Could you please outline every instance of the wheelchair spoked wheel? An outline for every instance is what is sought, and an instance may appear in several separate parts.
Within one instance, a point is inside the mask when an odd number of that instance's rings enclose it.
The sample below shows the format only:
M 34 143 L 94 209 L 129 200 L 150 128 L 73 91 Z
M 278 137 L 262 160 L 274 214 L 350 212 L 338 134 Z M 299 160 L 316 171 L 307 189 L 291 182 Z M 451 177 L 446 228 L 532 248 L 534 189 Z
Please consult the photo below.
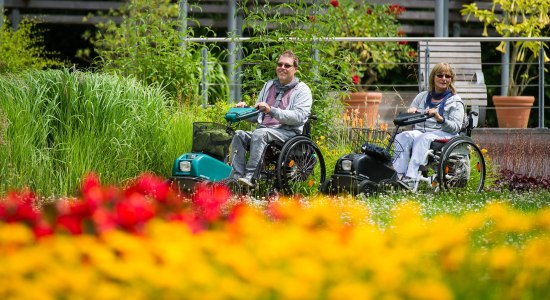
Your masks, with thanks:
M 486 169 L 485 160 L 481 151 L 477 145 L 469 138 L 465 137 L 461 137 L 452 140 L 446 144 L 442 150 L 441 158 L 438 171 L 440 184 L 445 190 L 449 191 L 480 192 L 484 188 L 486 173 Z
M 307 195 L 311 195 L 318 191 L 320 186 L 326 180 L 326 171 L 324 159 L 320 150 L 315 143 L 305 136 L 297 136 L 286 142 L 281 151 L 277 164 L 276 177 L 277 175 L 277 184 L 282 194 L 287 195 L 299 193 Z

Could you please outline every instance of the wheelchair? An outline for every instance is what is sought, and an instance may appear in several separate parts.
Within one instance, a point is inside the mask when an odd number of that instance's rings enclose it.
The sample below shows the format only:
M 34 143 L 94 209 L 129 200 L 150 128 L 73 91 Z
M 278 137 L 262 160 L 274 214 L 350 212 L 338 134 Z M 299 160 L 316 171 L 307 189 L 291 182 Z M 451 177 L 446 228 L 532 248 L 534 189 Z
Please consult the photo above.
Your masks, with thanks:
M 460 132 L 458 136 L 447 139 L 438 139 L 432 142 L 429 149 L 424 156 L 424 163 L 420 168 L 417 182 L 414 185 L 412 191 L 432 189 L 436 191 L 443 190 L 450 191 L 454 190 L 459 191 L 465 191 L 478 193 L 482 191 L 486 180 L 486 166 L 483 154 L 479 147 L 474 142 L 471 137 L 473 127 L 473 116 L 477 116 L 477 112 L 472 111 L 468 113 L 468 125 Z
M 232 169 L 229 164 L 230 158 L 229 147 L 235 130 L 233 125 L 240 121 L 257 117 L 259 111 L 253 108 L 232 108 L 224 115 L 228 125 L 206 122 L 198 122 L 193 125 L 193 143 L 191 152 L 180 155 L 174 162 L 170 181 L 176 184 L 180 191 L 189 193 L 193 191 L 195 184 L 202 181 L 224 183 L 231 189 L 234 194 L 251 194 L 258 197 L 267 197 L 277 193 L 285 195 L 289 195 L 298 193 L 311 194 L 318 191 L 320 185 L 326 178 L 326 169 L 323 156 L 318 146 L 310 139 L 311 121 L 317 118 L 311 115 L 304 126 L 303 133 L 295 136 L 284 142 L 275 141 L 268 144 L 263 153 L 261 162 L 256 171 L 256 186 L 251 189 L 241 187 L 235 179 L 229 177 Z
M 276 141 L 270 142 L 264 150 L 262 157 L 261 162 L 256 171 L 256 186 L 251 190 L 247 191 L 241 187 L 237 187 L 234 179 L 228 179 L 224 182 L 229 185 L 234 191 L 240 194 L 253 193 L 257 196 L 268 196 L 278 193 L 283 195 L 304 194 L 312 194 L 318 191 L 320 185 L 326 178 L 326 168 L 324 158 L 319 148 L 310 136 L 311 128 L 311 122 L 317 119 L 315 116 L 309 116 L 308 121 L 304 124 L 303 133 L 295 136 L 284 142 Z
M 468 112 L 468 123 L 458 136 L 449 139 L 433 141 L 424 158 L 424 163 L 420 168 L 418 178 L 412 186 L 403 182 L 398 178 L 393 166 L 393 161 L 404 150 L 395 139 L 400 127 L 423 122 L 429 118 L 426 114 L 414 113 L 406 113 L 398 115 L 394 120 L 395 130 L 391 133 L 367 129 L 360 131 L 359 138 L 365 140 L 358 153 L 344 155 L 338 159 L 332 176 L 321 184 L 320 191 L 325 194 L 349 193 L 354 195 L 362 193 L 368 195 L 402 189 L 433 192 L 448 191 L 481 192 L 485 183 L 486 171 L 485 160 L 481 151 L 471 138 L 471 133 L 473 129 L 473 117 L 478 112 Z

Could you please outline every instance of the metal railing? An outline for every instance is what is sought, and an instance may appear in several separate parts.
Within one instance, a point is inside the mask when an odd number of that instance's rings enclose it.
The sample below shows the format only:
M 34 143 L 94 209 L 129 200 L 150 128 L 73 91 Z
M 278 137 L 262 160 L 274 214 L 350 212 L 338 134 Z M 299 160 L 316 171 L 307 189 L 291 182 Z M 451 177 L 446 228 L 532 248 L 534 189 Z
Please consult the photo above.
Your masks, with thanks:
M 328 39 L 320 39 L 316 42 L 370 42 L 374 43 L 381 42 L 406 42 L 410 43 L 433 42 L 443 41 L 448 42 L 480 42 L 482 46 L 488 43 L 512 42 L 521 41 L 535 41 L 542 44 L 550 42 L 550 37 L 538 38 L 514 38 L 492 37 L 454 37 L 450 38 L 432 37 L 392 37 L 382 38 L 360 37 L 337 37 Z M 545 92 L 548 85 L 545 81 L 545 65 L 550 63 L 544 61 L 544 47 L 541 47 L 537 62 L 537 70 L 538 82 L 529 87 L 537 87 L 537 95 L 533 95 L 538 99 L 537 104 L 534 108 L 538 110 L 538 127 L 543 129 L 545 122 L 545 114 L 544 109 L 548 109 L 547 102 L 545 98 Z M 241 55 L 237 46 L 242 43 L 246 43 L 252 39 L 244 37 L 236 37 L 234 38 L 189 38 L 188 41 L 200 43 L 226 43 L 232 46 L 227 48 L 234 50 L 228 53 L 228 60 L 227 69 L 234 71 L 236 63 Z M 240 71 L 235 72 L 229 78 L 231 101 L 240 100 L 240 89 L 242 85 L 239 77 Z M 407 84 L 394 84 L 383 81 L 375 86 L 382 90 L 405 91 L 411 91 L 414 87 L 418 88 L 418 82 Z M 488 93 L 488 97 L 502 94 L 506 89 L 502 82 L 496 83 L 492 77 L 486 84 L 487 88 L 493 93 Z M 509 62 L 505 57 L 508 55 L 504 55 L 497 61 L 482 61 L 482 66 L 484 69 L 500 65 L 505 72 L 508 68 L 503 67 Z M 203 82 L 202 88 L 207 88 L 209 82 Z M 312 53 L 313 58 L 318 57 L 319 53 Z M 208 78 L 207 74 L 203 74 L 204 81 Z M 486 107 L 487 111 L 495 108 L 493 107 Z M 207 103 L 207 99 L 202 98 L 203 103 Z M 506 78 L 505 74 L 498 77 Z M 204 56 L 208 52 L 203 51 Z M 206 61 L 207 57 L 202 57 Z M 497 89 L 502 91 L 497 93 Z M 202 71 L 206 71 L 205 67 Z

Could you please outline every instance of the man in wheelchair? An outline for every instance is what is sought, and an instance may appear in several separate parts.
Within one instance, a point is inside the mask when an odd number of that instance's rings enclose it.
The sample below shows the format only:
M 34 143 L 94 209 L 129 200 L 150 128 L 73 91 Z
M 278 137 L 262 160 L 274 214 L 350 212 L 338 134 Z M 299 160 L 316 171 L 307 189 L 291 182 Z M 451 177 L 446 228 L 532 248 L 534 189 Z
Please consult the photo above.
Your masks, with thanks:
M 412 130 L 399 133 L 396 137 L 396 142 L 400 144 L 403 150 L 393 163 L 394 168 L 398 175 L 398 181 L 408 188 L 412 189 L 417 181 L 420 167 L 425 163 L 425 154 L 430 149 L 430 145 L 436 140 L 447 139 L 458 135 L 463 128 L 466 120 L 465 111 L 465 106 L 460 96 L 456 94 L 456 90 L 454 85 L 455 75 L 451 67 L 448 63 L 438 63 L 431 71 L 429 77 L 429 89 L 418 94 L 414 99 L 407 112 L 412 113 L 419 112 L 423 112 L 432 117 L 421 123 L 415 124 Z
M 312 101 L 312 95 L 309 87 L 295 76 L 298 66 L 298 57 L 291 51 L 287 50 L 280 55 L 275 67 L 277 78 L 266 82 L 259 94 L 254 107 L 262 112 L 251 122 L 258 122 L 257 128 L 253 131 L 236 130 L 231 143 L 231 161 L 232 171 L 230 177 L 238 180 L 239 184 L 248 187 L 253 187 L 257 178 L 258 168 L 265 150 L 269 143 L 276 141 L 283 143 L 294 136 L 302 133 L 304 126 L 311 111 Z M 247 103 L 239 102 L 235 107 L 245 107 Z M 247 149 L 249 149 L 249 157 L 246 161 Z

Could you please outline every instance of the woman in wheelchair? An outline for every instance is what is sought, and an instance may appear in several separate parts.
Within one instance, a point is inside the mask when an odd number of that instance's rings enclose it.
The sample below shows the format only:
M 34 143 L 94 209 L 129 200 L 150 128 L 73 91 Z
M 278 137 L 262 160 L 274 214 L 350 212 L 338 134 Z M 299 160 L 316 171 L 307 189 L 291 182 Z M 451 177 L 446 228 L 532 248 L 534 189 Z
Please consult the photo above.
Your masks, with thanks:
M 465 118 L 465 106 L 459 95 L 456 94 L 456 90 L 454 85 L 455 75 L 451 67 L 448 63 L 438 63 L 431 71 L 429 77 L 429 89 L 418 94 L 414 99 L 407 111 L 408 113 L 422 112 L 427 114 L 432 117 L 421 123 L 415 124 L 412 130 L 399 133 L 396 137 L 396 141 L 402 146 L 403 150 L 393 163 L 394 168 L 398 174 L 398 180 L 407 187 L 412 189 L 416 183 L 419 173 L 420 168 L 424 163 L 426 153 L 430 148 L 431 143 L 436 140 L 450 138 L 458 135 L 463 126 Z
M 284 142 L 296 135 L 301 134 L 304 126 L 311 111 L 312 101 L 312 96 L 310 88 L 295 76 L 298 66 L 298 59 L 293 52 L 287 50 L 279 56 L 275 69 L 277 78 L 266 82 L 258 96 L 255 107 L 261 111 L 257 119 L 251 120 L 258 123 L 258 127 L 253 132 L 237 130 L 231 142 L 231 161 L 232 171 L 230 177 L 236 179 L 241 186 L 254 187 L 258 174 L 258 167 L 268 144 L 275 141 Z M 235 105 L 240 108 L 246 106 L 245 102 L 240 102 Z M 247 162 L 245 154 L 249 148 L 249 157 Z

